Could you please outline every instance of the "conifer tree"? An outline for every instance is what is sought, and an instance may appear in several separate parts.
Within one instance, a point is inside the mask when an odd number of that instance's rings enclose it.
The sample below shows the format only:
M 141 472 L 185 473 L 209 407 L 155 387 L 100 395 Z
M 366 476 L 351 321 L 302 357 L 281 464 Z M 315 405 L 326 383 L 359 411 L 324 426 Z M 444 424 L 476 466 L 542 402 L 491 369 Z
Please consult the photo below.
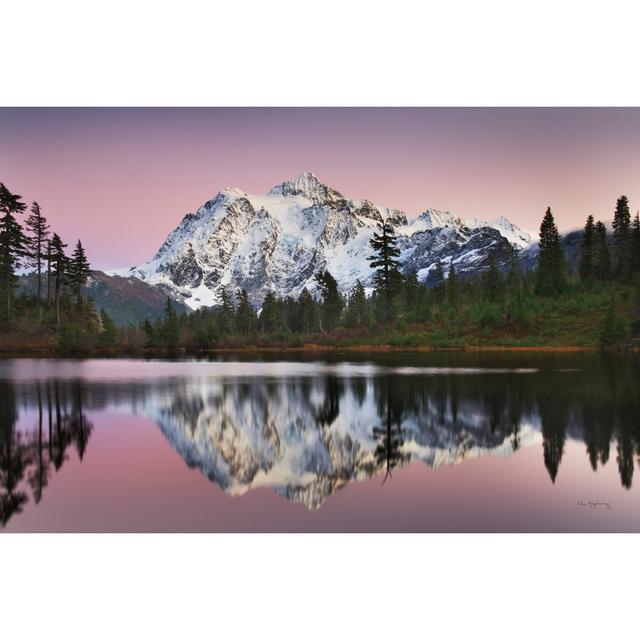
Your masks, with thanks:
M 174 349 L 178 346 L 180 338 L 180 331 L 178 319 L 170 299 L 167 295 L 165 307 L 165 312 L 163 328 L 163 336 L 165 345 L 170 349 Z
M 356 326 L 367 323 L 367 303 L 365 290 L 359 278 L 349 297 L 346 318 L 347 324 L 350 326 Z
M 631 232 L 631 221 L 628 201 L 627 197 L 623 195 L 618 198 L 612 224 L 613 228 L 614 260 L 614 275 L 622 281 L 627 281 L 631 274 Z
M 640 274 L 640 212 L 637 212 L 632 224 L 631 242 L 632 248 L 632 267 L 633 273 L 637 278 Z
M 1 321 L 8 330 L 11 322 L 11 306 L 16 284 L 16 269 L 20 266 L 22 258 L 26 255 L 27 247 L 27 240 L 14 214 L 22 213 L 27 208 L 20 195 L 11 193 L 4 184 L 0 182 L 0 305 L 4 306 Z
M 378 225 L 379 232 L 374 232 L 370 245 L 374 252 L 368 259 L 371 267 L 376 270 L 374 280 L 376 293 L 385 302 L 385 318 L 388 322 L 394 318 L 394 290 L 399 284 L 398 258 L 400 251 L 397 246 L 397 240 L 393 226 L 386 221 Z
M 315 278 L 319 288 L 321 296 L 321 331 L 332 331 L 339 324 L 343 306 L 343 300 L 338 290 L 337 280 L 326 270 L 316 274 Z
M 90 266 L 85 253 L 84 249 L 80 240 L 78 240 L 75 248 L 69 263 L 69 283 L 75 293 L 78 306 L 82 304 L 82 287 L 86 282 L 91 273 Z
M 270 333 L 282 328 L 280 314 L 278 308 L 278 302 L 273 292 L 269 291 L 265 296 L 259 318 L 259 325 L 261 332 Z
M 222 286 L 220 290 L 220 322 L 223 333 L 229 334 L 233 333 L 234 329 L 235 310 L 232 295 L 227 286 Z
M 595 227 L 593 215 L 589 215 L 586 222 L 582 238 L 580 255 L 579 270 L 580 277 L 583 282 L 590 281 L 595 276 L 594 267 L 594 255 L 595 233 Z
M 243 335 L 248 335 L 254 331 L 256 323 L 256 314 L 249 300 L 248 292 L 244 289 L 239 289 L 236 293 L 236 301 L 237 305 L 236 312 L 236 329 Z
M 611 264 L 606 227 L 600 220 L 595 224 L 594 236 L 593 259 L 593 271 L 596 278 L 600 281 L 607 281 L 611 275 Z
M 566 289 L 566 273 L 565 258 L 558 231 L 550 208 L 548 208 L 541 224 L 540 231 L 539 250 L 536 271 L 536 292 L 543 295 L 558 295 Z
M 63 243 L 58 234 L 54 232 L 51 242 L 51 255 L 52 277 L 54 284 L 54 294 L 56 314 L 56 326 L 60 328 L 60 302 L 63 286 L 68 283 L 69 269 L 69 260 L 64 251 L 67 245 Z
M 37 273 L 37 301 L 39 317 L 42 319 L 42 272 L 43 262 L 46 258 L 46 251 L 48 243 L 49 229 L 46 218 L 42 215 L 40 205 L 34 201 L 31 207 L 31 212 L 26 221 L 25 225 L 29 234 L 28 242 L 29 256 L 31 266 L 35 268 Z
M 505 287 L 504 280 L 496 259 L 495 252 L 490 252 L 488 260 L 488 268 L 482 274 L 481 279 L 483 294 L 486 299 L 493 303 L 498 303 L 504 301 Z
M 453 262 L 451 260 L 449 267 L 446 289 L 446 296 L 448 304 L 453 308 L 458 307 L 459 296 L 457 276 Z
M 318 314 L 317 303 L 306 287 L 304 287 L 298 299 L 298 304 L 299 328 L 304 333 L 311 333 L 317 330 L 319 321 Z
M 435 298 L 437 302 L 443 302 L 445 295 L 445 283 L 444 268 L 442 263 L 439 258 L 435 264 L 434 272 L 433 289 L 433 293 Z

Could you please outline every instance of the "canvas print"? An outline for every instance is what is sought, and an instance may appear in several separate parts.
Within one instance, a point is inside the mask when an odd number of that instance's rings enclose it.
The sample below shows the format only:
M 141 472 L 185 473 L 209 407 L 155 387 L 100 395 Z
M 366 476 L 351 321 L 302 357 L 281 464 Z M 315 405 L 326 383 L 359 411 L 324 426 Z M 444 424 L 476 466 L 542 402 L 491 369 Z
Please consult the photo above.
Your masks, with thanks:
M 640 108 L 0 108 L 0 532 L 639 532 L 640 520 Z

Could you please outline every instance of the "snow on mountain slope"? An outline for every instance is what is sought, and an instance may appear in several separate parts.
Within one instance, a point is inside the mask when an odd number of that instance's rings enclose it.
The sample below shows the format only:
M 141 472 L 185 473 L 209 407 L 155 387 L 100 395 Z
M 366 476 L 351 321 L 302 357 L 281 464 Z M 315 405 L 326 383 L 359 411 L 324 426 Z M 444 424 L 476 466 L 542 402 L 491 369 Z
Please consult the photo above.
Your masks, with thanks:
M 503 218 L 491 223 L 458 219 L 448 212 L 425 211 L 416 221 L 409 223 L 404 212 L 375 205 L 369 201 L 348 199 L 334 189 L 320 182 L 314 174 L 308 172 L 293 180 L 287 181 L 260 196 L 248 194 L 236 188 L 224 190 L 193 213 L 187 214 L 167 238 L 150 262 L 126 272 L 176 295 L 193 309 L 218 303 L 222 286 L 246 289 L 255 304 L 260 304 L 267 292 L 297 296 L 305 286 L 312 292 L 316 290 L 315 273 L 327 268 L 336 278 L 342 291 L 350 291 L 358 280 L 370 287 L 373 275 L 367 259 L 370 253 L 369 241 L 378 224 L 384 220 L 391 222 L 399 235 L 404 270 L 414 270 L 426 278 L 435 260 L 452 261 L 463 271 L 481 268 L 489 250 L 508 251 L 510 246 L 523 247 L 529 235 Z

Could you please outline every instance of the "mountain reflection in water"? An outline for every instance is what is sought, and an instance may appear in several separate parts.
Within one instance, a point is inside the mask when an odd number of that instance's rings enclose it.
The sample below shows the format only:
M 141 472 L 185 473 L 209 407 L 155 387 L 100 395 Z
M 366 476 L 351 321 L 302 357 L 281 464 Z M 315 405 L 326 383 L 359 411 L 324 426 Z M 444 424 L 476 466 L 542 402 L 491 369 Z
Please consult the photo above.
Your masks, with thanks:
M 640 407 L 637 359 L 626 358 L 586 368 L 455 369 L 354 366 L 345 371 L 320 365 L 287 376 L 285 366 L 278 375 L 227 375 L 212 364 L 207 374 L 106 380 L 55 376 L 55 363 L 50 376 L 12 379 L 10 367 L 0 370 L 0 523 L 5 526 L 11 517 L 21 512 L 29 500 L 39 503 L 54 473 L 62 469 L 72 446 L 81 461 L 90 442 L 94 425 L 87 415 L 111 409 L 150 417 L 183 460 L 233 497 L 263 486 L 288 499 L 314 510 L 351 481 L 377 477 L 381 483 L 392 481 L 395 471 L 415 460 L 434 468 L 485 455 L 510 455 L 521 447 L 541 442 L 541 459 L 553 483 L 560 472 L 566 439 L 583 440 L 590 465 L 595 471 L 614 457 L 622 486 L 631 489 L 636 459 L 640 454 Z M 17 426 L 21 410 L 34 417 L 32 424 Z

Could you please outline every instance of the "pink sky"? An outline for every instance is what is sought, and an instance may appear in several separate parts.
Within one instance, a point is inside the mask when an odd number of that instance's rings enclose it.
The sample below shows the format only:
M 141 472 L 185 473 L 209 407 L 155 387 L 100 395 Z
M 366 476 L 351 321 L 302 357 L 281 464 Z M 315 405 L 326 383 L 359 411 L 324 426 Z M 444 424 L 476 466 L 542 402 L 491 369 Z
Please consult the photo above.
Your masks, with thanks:
M 581 226 L 589 212 L 598 218 L 611 219 L 616 197 L 626 193 L 634 211 L 640 206 L 640 109 L 389 109 L 385 108 L 321 109 L 5 109 L 0 109 L 0 181 L 29 201 L 38 200 L 51 224 L 70 245 L 81 237 L 95 268 L 116 268 L 142 263 L 151 257 L 179 220 L 225 187 L 236 186 L 250 193 L 263 193 L 273 186 L 309 170 L 348 197 L 369 199 L 380 205 L 401 208 L 412 218 L 428 207 L 450 210 L 461 216 L 492 219 L 502 215 L 536 233 L 546 206 L 551 206 L 562 231 Z

